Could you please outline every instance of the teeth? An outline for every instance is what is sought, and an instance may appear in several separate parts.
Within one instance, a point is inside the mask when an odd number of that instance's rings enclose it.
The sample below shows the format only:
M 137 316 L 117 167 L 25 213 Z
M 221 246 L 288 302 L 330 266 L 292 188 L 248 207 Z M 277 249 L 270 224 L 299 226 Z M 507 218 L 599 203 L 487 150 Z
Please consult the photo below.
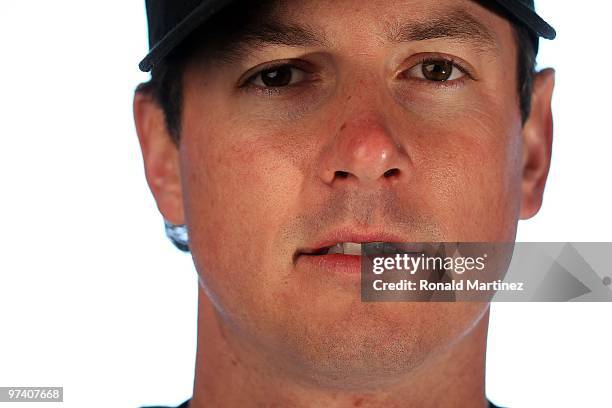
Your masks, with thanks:
M 342 244 L 340 243 L 338 243 L 329 248 L 327 254 L 344 254 L 344 249 Z
M 332 246 L 328 250 L 327 254 L 336 254 L 357 255 L 361 255 L 362 245 L 359 243 L 346 242 L 348 243 L 339 243 Z
M 356 243 L 346 242 L 348 243 L 343 243 L 344 250 L 344 254 L 353 255 L 361 255 L 361 249 L 362 245 L 360 243 Z

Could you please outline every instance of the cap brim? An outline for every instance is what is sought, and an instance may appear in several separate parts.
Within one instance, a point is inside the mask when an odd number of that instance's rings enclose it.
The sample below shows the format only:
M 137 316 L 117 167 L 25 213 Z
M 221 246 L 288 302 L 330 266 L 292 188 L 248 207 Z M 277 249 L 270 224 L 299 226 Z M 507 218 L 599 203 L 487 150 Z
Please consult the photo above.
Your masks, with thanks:
M 141 71 L 146 72 L 151 71 L 157 63 L 164 58 L 192 32 L 226 6 L 233 2 L 233 0 L 204 0 L 194 10 L 152 47 L 144 59 L 138 64 Z
M 204 0 L 194 10 L 152 47 L 144 59 L 138 64 L 141 71 L 146 72 L 151 71 L 159 61 L 166 57 L 169 53 L 193 31 L 223 8 L 235 0 Z M 551 40 L 556 37 L 556 31 L 535 12 L 527 6 L 515 0 L 495 0 L 495 2 L 525 25 L 536 34 L 541 37 Z
M 515 0 L 495 0 L 495 2 L 540 37 L 550 40 L 553 40 L 556 36 L 556 30 L 545 21 L 534 11 L 526 5 Z

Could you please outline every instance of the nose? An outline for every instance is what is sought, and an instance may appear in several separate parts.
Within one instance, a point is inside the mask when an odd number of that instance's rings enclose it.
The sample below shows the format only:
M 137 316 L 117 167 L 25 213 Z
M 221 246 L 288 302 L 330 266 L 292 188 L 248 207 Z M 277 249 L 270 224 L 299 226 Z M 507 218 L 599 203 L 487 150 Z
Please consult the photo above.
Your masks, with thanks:
M 410 163 L 410 159 L 403 147 L 393 136 L 384 118 L 376 115 L 367 115 L 362 113 L 359 117 L 343 122 L 324 154 L 321 169 L 321 178 L 326 184 L 351 183 L 378 184 L 393 184 L 406 177 Z

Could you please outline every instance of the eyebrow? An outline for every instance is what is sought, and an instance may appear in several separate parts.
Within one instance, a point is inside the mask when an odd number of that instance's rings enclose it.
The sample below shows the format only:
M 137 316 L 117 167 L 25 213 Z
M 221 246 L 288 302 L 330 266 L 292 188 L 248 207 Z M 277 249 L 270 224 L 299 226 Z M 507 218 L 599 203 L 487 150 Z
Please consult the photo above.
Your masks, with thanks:
M 278 45 L 283 45 L 299 47 L 314 46 L 329 46 L 326 38 L 326 34 L 322 30 L 306 25 L 301 25 L 271 21 L 254 27 L 245 29 L 242 34 L 242 40 L 248 42 L 257 42 Z
M 277 21 L 266 21 L 261 23 L 246 26 L 242 28 L 229 39 L 221 48 L 219 54 L 220 58 L 226 62 L 234 62 L 242 58 L 261 46 L 282 45 L 292 47 L 330 47 L 330 44 L 324 31 L 313 26 L 279 22 Z
M 472 43 L 480 48 L 485 48 L 498 49 L 498 43 L 492 32 L 483 24 L 463 9 L 455 9 L 446 15 L 425 20 L 399 24 L 388 25 L 386 39 L 393 43 L 411 42 L 438 39 L 451 39 L 460 42 Z

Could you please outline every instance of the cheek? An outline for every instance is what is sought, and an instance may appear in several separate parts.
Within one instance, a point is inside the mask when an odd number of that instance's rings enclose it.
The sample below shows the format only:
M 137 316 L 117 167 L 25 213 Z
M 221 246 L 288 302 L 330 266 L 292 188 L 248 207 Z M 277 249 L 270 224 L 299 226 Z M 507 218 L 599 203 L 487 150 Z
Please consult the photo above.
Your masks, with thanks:
M 289 216 L 294 212 L 302 177 L 296 158 L 289 156 L 289 143 L 269 126 L 234 122 L 234 126 L 216 126 L 212 124 L 205 130 L 190 131 L 185 127 L 181 147 L 181 156 L 187 222 L 189 226 L 190 246 L 202 280 L 212 294 L 227 296 L 232 293 L 268 293 L 261 285 L 273 285 L 282 275 L 277 272 L 286 269 L 292 259 L 287 248 L 278 245 L 279 232 Z M 241 297 L 231 295 L 219 302 L 231 308 L 232 300 Z
M 520 206 L 520 176 L 521 142 L 520 125 L 513 112 L 508 114 L 499 109 L 471 107 L 462 111 L 460 115 L 453 115 L 439 124 L 428 124 L 423 126 L 423 135 L 415 145 L 413 151 L 417 180 L 421 180 L 434 210 L 440 217 L 439 221 L 448 239 L 463 241 L 513 240 Z
M 288 194 L 285 179 L 290 177 L 290 169 L 285 168 L 276 155 L 257 142 L 252 142 L 246 145 L 234 144 L 221 145 L 193 146 L 189 147 L 189 157 L 185 161 L 186 179 L 189 195 L 188 199 L 189 213 L 198 215 L 192 221 L 204 223 L 199 228 L 209 229 L 212 224 L 217 225 L 223 224 L 232 237 L 244 233 L 265 239 L 266 231 L 272 227 L 274 220 L 269 218 L 269 223 L 261 223 L 262 218 L 271 213 L 282 211 Z

